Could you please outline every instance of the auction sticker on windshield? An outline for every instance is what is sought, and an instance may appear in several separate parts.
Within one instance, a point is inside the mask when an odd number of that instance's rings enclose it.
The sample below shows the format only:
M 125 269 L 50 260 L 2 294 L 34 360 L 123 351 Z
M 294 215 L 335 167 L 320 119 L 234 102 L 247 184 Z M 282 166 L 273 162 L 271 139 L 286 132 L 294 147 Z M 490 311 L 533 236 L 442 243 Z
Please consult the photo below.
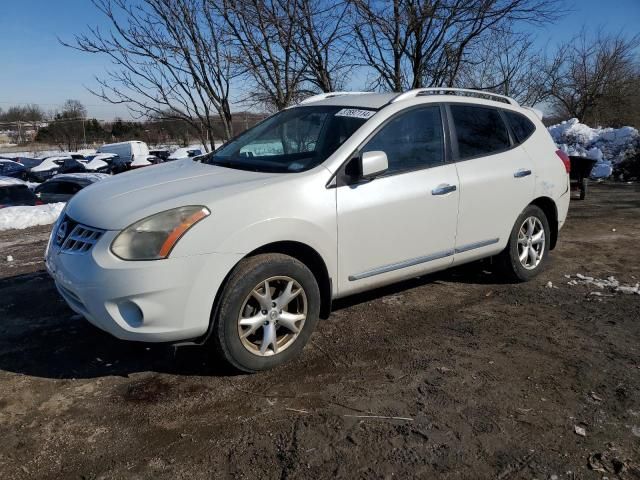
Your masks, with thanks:
M 356 118 L 367 119 L 374 115 L 376 113 L 375 111 L 349 108 L 344 108 L 337 112 L 334 116 L 339 116 Z

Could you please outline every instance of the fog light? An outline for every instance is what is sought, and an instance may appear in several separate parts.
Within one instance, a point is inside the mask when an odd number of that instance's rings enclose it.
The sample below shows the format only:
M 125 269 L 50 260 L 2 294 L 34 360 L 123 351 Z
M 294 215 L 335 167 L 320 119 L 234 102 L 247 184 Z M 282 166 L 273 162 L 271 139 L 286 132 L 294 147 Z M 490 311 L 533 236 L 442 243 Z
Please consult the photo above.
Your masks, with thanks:
M 139 306 L 135 303 L 130 301 L 126 301 L 118 304 L 118 309 L 121 316 L 125 321 L 128 324 L 133 327 L 141 327 L 144 321 L 144 316 L 142 311 Z

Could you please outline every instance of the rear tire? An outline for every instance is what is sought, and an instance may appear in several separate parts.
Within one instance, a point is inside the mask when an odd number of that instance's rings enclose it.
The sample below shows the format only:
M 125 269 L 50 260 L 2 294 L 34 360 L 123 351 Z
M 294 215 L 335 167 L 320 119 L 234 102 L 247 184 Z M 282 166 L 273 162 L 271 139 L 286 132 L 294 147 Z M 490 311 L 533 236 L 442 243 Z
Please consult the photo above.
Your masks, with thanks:
M 273 368 L 298 356 L 309 339 L 319 319 L 320 305 L 320 291 L 314 275 L 305 265 L 293 257 L 275 253 L 258 255 L 242 260 L 231 274 L 214 311 L 212 341 L 219 356 L 237 370 L 249 373 Z
M 527 281 L 539 274 L 544 268 L 548 260 L 549 246 L 551 241 L 550 230 L 547 217 L 541 209 L 534 205 L 530 205 L 525 208 L 516 221 L 510 235 L 508 245 L 498 258 L 501 271 L 508 279 L 520 282 Z
M 580 185 L 580 189 L 579 196 L 580 200 L 584 200 L 586 196 L 588 185 L 588 180 L 589 179 L 585 178 L 581 180 Z

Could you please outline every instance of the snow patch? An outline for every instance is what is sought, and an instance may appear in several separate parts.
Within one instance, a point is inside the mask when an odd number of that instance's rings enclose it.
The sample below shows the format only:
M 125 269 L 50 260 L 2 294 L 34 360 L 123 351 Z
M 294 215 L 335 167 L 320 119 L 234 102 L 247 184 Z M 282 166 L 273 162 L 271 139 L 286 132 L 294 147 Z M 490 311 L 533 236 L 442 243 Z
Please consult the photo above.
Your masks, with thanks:
M 16 178 L 3 176 L 0 176 L 0 187 L 4 186 L 21 185 L 27 185 L 27 183 L 22 180 Z
M 52 179 L 61 180 L 74 180 L 72 179 L 80 180 L 84 180 L 89 181 L 93 183 L 111 178 L 110 174 L 99 173 L 87 172 L 88 173 L 81 172 L 76 173 L 58 174 L 52 177 Z
M 636 283 L 635 285 L 626 285 L 619 282 L 614 276 L 610 276 L 605 279 L 602 279 L 577 273 L 573 279 L 570 274 L 564 277 L 571 279 L 566 283 L 572 286 L 580 284 L 594 286 L 597 288 L 614 292 L 626 294 L 636 294 L 640 295 L 640 283 Z M 602 296 L 596 292 L 592 292 L 591 295 Z
M 35 206 L 24 206 L 8 207 L 0 210 L 0 230 L 19 229 L 23 229 L 35 226 L 52 224 L 57 220 L 66 203 L 55 203 Z

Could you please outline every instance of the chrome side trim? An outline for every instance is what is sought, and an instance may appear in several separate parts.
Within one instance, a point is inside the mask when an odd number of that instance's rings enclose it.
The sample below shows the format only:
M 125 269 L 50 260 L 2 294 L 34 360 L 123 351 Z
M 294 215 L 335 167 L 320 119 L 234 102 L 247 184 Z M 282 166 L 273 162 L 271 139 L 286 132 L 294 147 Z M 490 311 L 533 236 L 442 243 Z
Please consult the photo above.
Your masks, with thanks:
M 425 256 L 419 257 L 396 263 L 375 268 L 374 269 L 347 277 L 349 281 L 354 281 L 408 267 L 413 266 L 443 258 L 475 249 L 491 245 L 499 242 L 499 238 L 476 242 L 462 246 L 453 250 L 449 250 L 440 252 Z
M 465 245 L 455 248 L 455 253 L 461 253 L 475 249 L 491 245 L 499 242 L 499 237 L 494 239 L 486 240 Z
M 374 269 L 357 274 L 348 276 L 348 280 L 353 281 L 362 279 L 381 274 L 408 267 L 417 265 L 450 256 L 454 254 L 454 250 L 449 250 L 440 252 L 425 256 L 415 258 L 392 264 L 375 268 Z

